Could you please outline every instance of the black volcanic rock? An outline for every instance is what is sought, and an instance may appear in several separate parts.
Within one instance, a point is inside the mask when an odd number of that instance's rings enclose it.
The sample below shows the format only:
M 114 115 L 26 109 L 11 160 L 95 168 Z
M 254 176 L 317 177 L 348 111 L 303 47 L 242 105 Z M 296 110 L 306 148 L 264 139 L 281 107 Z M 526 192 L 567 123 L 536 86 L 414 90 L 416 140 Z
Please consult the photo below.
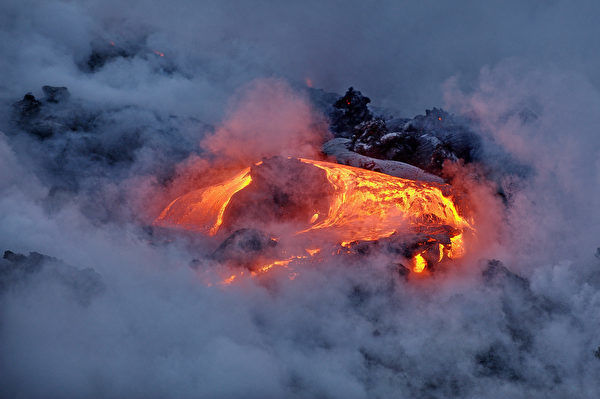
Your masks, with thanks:
M 24 95 L 23 99 L 13 104 L 13 110 L 18 118 L 29 118 L 34 117 L 40 113 L 41 102 L 35 98 L 35 97 L 30 91 Z
M 41 101 L 35 98 L 33 94 L 27 93 L 23 99 L 13 104 L 12 115 L 12 121 L 14 125 L 35 137 L 44 140 L 69 130 L 77 130 L 87 125 L 86 121 L 81 118 L 82 114 L 80 109 L 63 105 L 69 101 L 70 94 L 66 87 L 43 86 L 44 97 Z
M 545 297 L 537 294 L 531 289 L 529 280 L 509 270 L 499 260 L 489 260 L 482 273 L 483 281 L 490 289 L 501 291 L 502 308 L 506 322 L 505 327 L 513 340 L 520 350 L 529 350 L 536 338 L 531 332 L 557 314 L 567 314 L 568 310 L 563 304 L 552 301 Z
M 8 250 L 4 252 L 3 259 L 7 261 L 2 264 L 1 274 L 4 276 L 14 273 L 28 274 L 38 272 L 41 268 L 44 260 L 55 260 L 50 258 L 36 252 L 32 252 L 27 256 Z
M 354 129 L 351 150 L 359 154 L 374 158 L 404 162 L 422 169 L 430 173 L 441 175 L 443 163 L 447 160 L 454 161 L 462 160 L 466 163 L 472 162 L 476 157 L 481 144 L 479 137 L 472 132 L 462 123 L 453 116 L 440 109 L 426 110 L 426 115 L 419 115 L 411 119 L 392 119 L 387 121 L 381 118 L 372 119 L 363 122 Z
M 487 285 L 504 286 L 510 286 L 520 291 L 529 293 L 529 281 L 526 279 L 512 272 L 508 269 L 498 260 L 489 260 L 482 274 L 483 280 Z
M 277 246 L 277 241 L 271 238 L 270 235 L 256 229 L 244 228 L 235 231 L 227 238 L 223 242 L 212 254 L 212 258 L 218 261 L 232 262 L 238 264 L 246 266 L 251 266 L 251 261 L 257 257 L 272 252 L 272 249 Z
M 105 285 L 101 276 L 91 268 L 81 269 L 65 264 L 57 259 L 32 251 L 28 256 L 7 250 L 0 261 L 0 296 L 10 290 L 26 290 L 30 285 L 43 283 L 57 284 L 65 289 L 72 298 L 82 305 L 88 305 L 93 298 L 105 291 Z
M 11 119 L 6 128 L 6 133 L 14 150 L 34 164 L 37 176 L 49 185 L 51 193 L 74 193 L 82 191 L 84 182 L 90 182 L 92 177 L 116 181 L 126 177 L 130 167 L 136 162 L 139 151 L 143 149 L 144 166 L 161 180 L 170 178 L 174 165 L 194 151 L 183 132 L 192 127 L 204 130 L 207 126 L 192 118 L 180 118 L 149 111 L 136 106 L 104 107 L 83 98 L 73 98 L 66 87 L 54 86 L 42 86 L 43 95 L 37 98 L 29 92 L 20 100 L 13 103 Z M 98 185 L 93 183 L 89 189 L 96 190 Z
M 94 41 L 92 44 L 92 50 L 86 60 L 79 65 L 80 69 L 85 72 L 96 72 L 109 62 L 118 58 L 130 58 L 134 56 L 138 50 L 139 46 L 135 46 L 128 43 L 124 46 L 115 44 L 114 42 L 108 41 Z
M 172 75 L 177 74 L 188 79 L 193 77 L 181 70 L 173 60 L 162 52 L 148 46 L 147 38 L 144 34 L 116 41 L 97 39 L 92 41 L 90 52 L 84 57 L 80 58 L 77 64 L 80 70 L 83 72 L 92 74 L 100 71 L 111 64 L 120 61 L 138 59 L 146 61 L 152 68 L 155 73 L 166 75 Z
M 499 344 L 492 345 L 486 350 L 481 352 L 476 355 L 477 371 L 478 375 L 486 377 L 493 377 L 506 380 L 513 381 L 521 380 L 522 378 L 518 372 L 518 371 L 511 365 L 518 361 L 511 350 L 507 348 L 503 345 L 498 343 Z
M 371 100 L 367 97 L 362 95 L 361 91 L 355 91 L 351 86 L 345 94 L 332 105 L 334 109 L 331 115 L 331 128 L 337 137 L 351 137 L 354 133 L 355 127 L 364 122 L 371 120 L 373 116 L 367 106 Z
M 70 93 L 66 87 L 57 87 L 45 85 L 42 89 L 45 95 L 44 99 L 46 102 L 57 103 L 67 101 L 70 97 Z
M 453 161 L 461 160 L 466 163 L 476 160 L 481 148 L 481 139 L 467 127 L 467 122 L 437 108 L 426 110 L 425 115 L 418 115 L 413 118 L 399 118 L 374 116 L 367 105 L 372 101 L 350 86 L 347 92 L 333 103 L 328 110 L 331 122 L 331 130 L 336 138 L 351 138 L 349 150 L 371 158 L 401 162 L 415 166 L 427 172 L 440 176 L 443 164 L 446 160 Z M 322 103 L 325 97 L 318 97 Z M 321 104 L 320 109 L 326 109 Z

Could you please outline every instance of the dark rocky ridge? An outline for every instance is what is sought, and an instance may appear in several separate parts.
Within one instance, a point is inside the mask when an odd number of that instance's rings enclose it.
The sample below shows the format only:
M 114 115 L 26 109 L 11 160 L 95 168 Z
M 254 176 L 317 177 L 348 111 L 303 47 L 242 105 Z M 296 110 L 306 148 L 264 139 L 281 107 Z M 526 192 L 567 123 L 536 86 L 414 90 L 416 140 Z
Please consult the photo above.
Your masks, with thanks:
M 471 163 L 477 158 L 481 143 L 479 137 L 467 127 L 467 123 L 440 109 L 426 110 L 425 115 L 418 115 L 411 119 L 375 117 L 368 108 L 371 99 L 350 87 L 344 96 L 337 100 L 330 115 L 332 121 L 331 128 L 337 137 L 351 138 L 351 150 L 359 154 L 377 159 L 399 161 L 415 166 L 433 174 L 441 175 L 444 161 Z
M 24 146 L 39 165 L 39 172 L 44 179 L 56 179 L 58 188 L 77 192 L 82 181 L 91 176 L 100 176 L 120 180 L 134 164 L 139 168 L 139 152 L 152 153 L 146 166 L 161 180 L 168 180 L 172 175 L 174 165 L 194 152 L 198 152 L 185 135 L 186 128 L 204 132 L 212 127 L 199 121 L 171 115 L 167 117 L 132 106 L 108 109 L 73 97 L 66 87 L 43 86 L 43 97 L 37 99 L 31 92 L 12 105 L 12 124 L 6 128 L 6 133 Z M 488 161 L 482 154 L 481 138 L 469 127 L 469 122 L 435 108 L 413 118 L 377 117 L 369 108 L 370 99 L 351 87 L 343 97 L 312 88 L 306 92 L 316 108 L 329 115 L 331 131 L 336 138 L 349 138 L 348 150 L 375 160 L 402 162 L 443 178 L 442 167 L 445 161 L 470 163 L 477 162 L 485 165 Z M 115 57 L 126 57 L 106 43 L 106 52 L 102 62 L 109 62 Z M 22 134 L 36 140 L 23 143 Z M 95 68 L 100 68 L 105 64 L 99 63 Z
M 120 62 L 130 62 L 137 58 L 145 61 L 150 65 L 155 73 L 167 75 L 171 75 L 178 74 L 187 77 L 164 53 L 161 49 L 154 49 L 147 46 L 147 38 L 143 35 L 135 35 L 138 37 L 133 37 L 129 39 L 114 40 L 94 40 L 91 44 L 91 48 L 87 56 L 80 60 L 77 65 L 82 72 L 92 74 L 100 71 L 112 63 Z
M 27 290 L 29 286 L 35 284 L 39 281 L 54 282 L 64 289 L 71 298 L 83 306 L 89 305 L 93 299 L 104 292 L 105 286 L 101 275 L 90 268 L 80 269 L 66 264 L 54 258 L 35 252 L 25 255 L 6 250 L 0 262 L 0 296 L 10 290 Z
M 160 114 L 134 106 L 109 107 L 72 96 L 66 87 L 43 86 L 40 99 L 29 92 L 20 100 L 13 104 L 11 119 L 4 131 L 18 156 L 31 164 L 38 177 L 49 185 L 50 199 L 56 193 L 72 195 L 80 193 L 92 193 L 99 187 L 93 181 L 106 180 L 114 184 L 131 176 L 146 173 L 154 175 L 160 182 L 172 177 L 175 165 L 193 153 L 194 149 L 186 135 L 191 129 L 206 130 L 208 126 L 196 120 Z

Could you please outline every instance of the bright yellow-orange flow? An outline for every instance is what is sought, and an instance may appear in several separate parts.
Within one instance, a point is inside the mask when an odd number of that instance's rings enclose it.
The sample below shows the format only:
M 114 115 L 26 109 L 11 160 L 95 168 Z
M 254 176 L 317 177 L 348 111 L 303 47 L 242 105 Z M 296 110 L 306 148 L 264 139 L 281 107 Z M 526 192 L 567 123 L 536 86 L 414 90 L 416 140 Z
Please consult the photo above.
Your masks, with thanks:
M 192 191 L 179 197 L 169 204 L 161 213 L 154 223 L 158 225 L 176 225 L 181 228 L 204 232 L 210 235 L 215 235 L 218 231 L 223 222 L 223 215 L 233 195 L 247 186 L 252 182 L 249 166 L 225 182 L 215 185 Z
M 413 259 L 413 271 L 417 273 L 422 273 L 426 266 L 426 262 L 424 258 L 421 254 L 417 254 Z
M 356 241 L 368 241 L 390 236 L 402 226 L 413 228 L 425 226 L 448 225 L 461 231 L 465 228 L 470 227 L 468 222 L 460 216 L 452 200 L 443 194 L 438 184 L 408 180 L 364 169 L 327 162 L 301 159 L 302 162 L 315 166 L 325 171 L 328 180 L 334 189 L 327 216 L 303 232 L 325 229 L 332 229 L 343 245 Z M 448 257 L 460 257 L 463 253 L 462 233 L 451 239 L 452 245 L 448 253 Z

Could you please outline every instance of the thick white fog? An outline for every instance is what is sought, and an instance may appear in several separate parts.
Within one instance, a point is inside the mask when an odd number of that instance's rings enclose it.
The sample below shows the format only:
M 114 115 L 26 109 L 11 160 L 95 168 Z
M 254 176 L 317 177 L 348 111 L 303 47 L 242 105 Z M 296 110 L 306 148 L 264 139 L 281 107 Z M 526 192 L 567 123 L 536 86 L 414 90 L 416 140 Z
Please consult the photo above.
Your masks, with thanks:
M 600 398 L 600 59 L 598 51 L 600 4 L 594 1 L 305 2 L 83 1 L 4 0 L 0 6 L 0 252 L 8 251 L 0 261 L 0 398 L 390 398 Z M 408 118 L 437 106 L 469 121 L 469 128 L 482 138 L 480 165 L 461 167 L 459 174 L 479 216 L 478 237 L 467 256 L 426 279 L 407 280 L 389 268 L 389 259 L 380 253 L 356 259 L 330 257 L 325 262 L 301 270 L 294 280 L 276 271 L 265 281 L 249 278 L 227 286 L 205 284 L 217 270 L 207 255 L 214 241 L 158 233 L 149 227 L 164 205 L 227 161 L 246 162 L 272 155 L 314 156 L 327 133 L 326 91 L 342 95 L 350 85 L 371 98 L 373 112 Z M 43 85 L 68 88 L 56 102 Z M 13 106 L 29 91 L 43 104 L 39 112 L 32 99 Z M 486 180 L 476 173 L 485 168 Z

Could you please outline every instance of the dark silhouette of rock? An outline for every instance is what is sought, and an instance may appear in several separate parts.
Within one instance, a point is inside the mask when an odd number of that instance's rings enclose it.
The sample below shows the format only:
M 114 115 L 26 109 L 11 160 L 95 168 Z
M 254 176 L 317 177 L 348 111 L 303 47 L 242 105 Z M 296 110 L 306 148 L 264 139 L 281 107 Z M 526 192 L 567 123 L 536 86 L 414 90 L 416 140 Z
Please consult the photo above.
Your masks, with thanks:
M 52 103 L 57 103 L 67 101 L 70 97 L 70 93 L 66 87 L 57 87 L 45 85 L 42 89 L 45 95 L 44 101 Z
M 488 349 L 477 354 L 475 358 L 477 365 L 477 373 L 482 376 L 489 377 L 494 377 L 511 381 L 516 381 L 522 379 L 522 378 L 512 365 L 519 360 L 513 358 L 513 351 L 509 351 L 504 345 L 499 344 L 491 345 Z
M 367 97 L 362 95 L 361 91 L 355 91 L 351 86 L 345 94 L 333 104 L 334 109 L 331 115 L 331 128 L 337 137 L 352 137 L 356 126 L 364 122 L 371 120 L 373 116 L 367 106 L 371 100 Z
M 57 284 L 65 288 L 71 297 L 82 305 L 89 305 L 93 298 L 105 291 L 105 285 L 101 276 L 91 268 L 81 269 L 65 264 L 57 259 L 35 252 L 25 255 L 6 250 L 0 262 L 0 296 L 10 290 L 27 290 L 30 284 L 39 283 Z
M 377 118 L 366 121 L 355 127 L 350 149 L 362 155 L 383 160 L 392 160 L 406 163 L 420 168 L 432 174 L 441 175 L 443 165 L 445 161 L 456 161 L 461 160 L 466 163 L 472 162 L 475 158 L 480 147 L 480 139 L 465 126 L 453 116 L 440 109 L 426 110 L 426 115 L 419 115 L 410 120 L 400 119 L 386 121 L 381 118 Z
M 64 102 L 69 98 L 69 94 L 66 88 L 60 87 L 44 86 L 45 98 L 41 101 L 35 98 L 33 94 L 27 93 L 23 99 L 13 104 L 13 115 L 12 120 L 15 125 L 30 134 L 42 140 L 47 139 L 68 129 L 69 128 L 61 114 L 56 112 L 57 110 L 47 106 L 50 104 L 56 104 L 60 101 Z
M 531 332 L 541 324 L 548 321 L 552 314 L 565 314 L 569 312 L 564 305 L 550 300 L 533 292 L 527 279 L 509 270 L 499 260 L 490 260 L 482 272 L 483 281 L 489 287 L 501 292 L 502 307 L 506 320 L 506 328 L 509 332 L 513 340 L 520 350 L 528 350 L 531 346 L 535 337 Z
M 107 41 L 95 41 L 92 45 L 92 49 L 85 62 L 79 64 L 80 69 L 86 72 L 96 72 L 109 62 L 118 58 L 130 58 L 136 55 L 139 46 L 134 46 L 129 44 L 125 46 L 118 45 L 113 42 Z
M 267 234 L 259 230 L 248 228 L 244 228 L 235 231 L 215 250 L 212 256 L 215 260 L 223 262 L 230 262 L 244 266 L 251 267 L 254 259 L 259 256 L 268 254 L 273 255 L 271 250 L 277 246 L 277 241 L 273 239 Z
M 13 111 L 15 116 L 18 120 L 22 119 L 35 117 L 39 114 L 41 107 L 41 102 L 35 98 L 35 97 L 30 91 L 24 95 L 23 99 L 13 104 Z

